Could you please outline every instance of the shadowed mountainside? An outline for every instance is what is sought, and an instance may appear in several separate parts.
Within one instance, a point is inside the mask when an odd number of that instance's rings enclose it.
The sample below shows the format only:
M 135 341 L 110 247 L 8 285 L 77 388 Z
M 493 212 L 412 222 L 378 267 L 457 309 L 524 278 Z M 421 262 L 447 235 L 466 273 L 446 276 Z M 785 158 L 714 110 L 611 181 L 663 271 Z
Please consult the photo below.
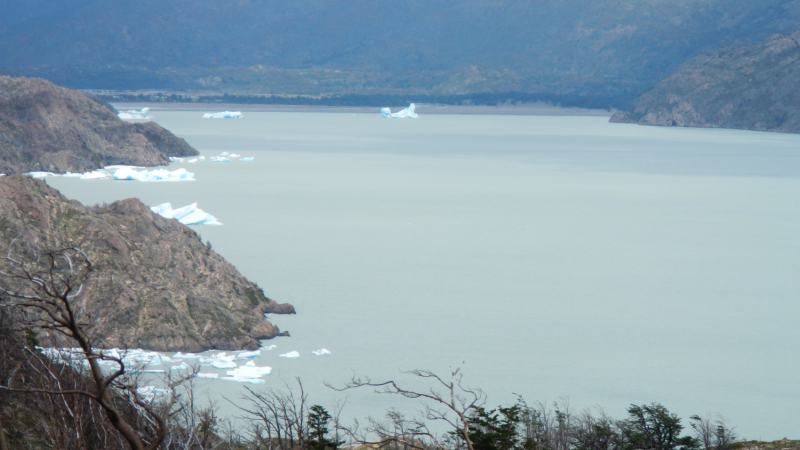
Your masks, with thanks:
M 130 124 L 119 119 L 115 111 L 80 92 L 56 86 L 49 82 L 37 79 L 0 77 L 0 173 L 12 174 L 32 171 L 71 172 L 83 172 L 101 168 L 106 165 L 123 164 L 147 166 L 165 165 L 169 163 L 168 156 L 195 156 L 198 152 L 181 139 L 154 123 Z
M 285 2 L 259 0 L 170 2 L 151 0 L 117 3 L 94 0 L 66 0 L 57 4 L 40 0 L 25 0 L 0 6 L 0 73 L 43 77 L 72 88 L 191 90 L 285 94 L 376 93 L 426 93 L 432 95 L 517 92 L 602 97 L 615 107 L 645 92 L 692 56 L 724 47 L 755 44 L 773 34 L 794 31 L 800 22 L 800 0 L 650 0 L 644 1 L 544 0 L 464 0 L 383 2 L 371 0 L 344 2 L 309 0 Z
M 800 31 L 789 35 L 777 35 L 760 44 L 745 47 L 724 49 L 693 58 L 672 75 L 635 101 L 630 111 L 613 116 L 611 122 L 630 122 L 648 125 L 729 128 L 781 132 L 800 132 L 800 111 L 797 107 L 800 103 Z
M 88 331 L 98 345 L 103 347 L 140 348 L 163 351 L 200 351 L 208 349 L 254 349 L 260 346 L 258 340 L 281 335 L 280 331 L 264 318 L 264 313 L 295 313 L 291 305 L 277 303 L 265 297 L 261 289 L 246 279 L 229 263 L 201 242 L 197 233 L 173 219 L 166 219 L 154 213 L 137 199 L 126 199 L 106 206 L 90 208 L 69 200 L 43 182 L 20 175 L 0 177 L 0 239 L 7 244 L 14 238 L 25 246 L 43 249 L 75 247 L 87 253 L 94 266 L 94 273 L 76 301 L 92 323 Z

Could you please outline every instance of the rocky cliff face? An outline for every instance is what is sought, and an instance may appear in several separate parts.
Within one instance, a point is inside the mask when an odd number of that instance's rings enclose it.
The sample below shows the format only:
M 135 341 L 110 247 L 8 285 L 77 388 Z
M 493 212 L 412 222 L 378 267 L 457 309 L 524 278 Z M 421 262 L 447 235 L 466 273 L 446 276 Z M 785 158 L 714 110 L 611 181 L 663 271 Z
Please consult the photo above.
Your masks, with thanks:
M 183 140 L 154 123 L 130 124 L 120 120 L 112 109 L 93 100 L 81 92 L 58 87 L 44 80 L 20 78 L 0 77 L 0 173 L 12 174 L 32 171 L 71 172 L 85 172 L 108 165 L 121 164 L 152 166 L 168 164 L 168 156 L 189 156 L 199 154 Z
M 789 35 L 777 35 L 758 45 L 726 49 L 695 57 L 683 65 L 671 76 L 657 85 L 653 90 L 636 100 L 631 111 L 613 116 L 611 122 L 630 122 L 649 125 L 732 128 L 765 131 L 786 132 L 800 132 L 800 73 L 800 31 Z
M 9 242 L 14 238 L 25 246 L 42 249 L 77 247 L 87 253 L 94 266 L 94 272 L 76 301 L 92 323 L 89 333 L 100 347 L 142 348 L 163 351 L 200 351 L 208 349 L 254 349 L 260 347 L 258 340 L 278 336 L 282 333 L 264 317 L 264 312 L 295 313 L 292 305 L 280 305 L 265 297 L 261 289 L 246 279 L 229 263 L 205 245 L 194 231 L 172 219 L 166 219 L 151 212 L 148 207 L 136 199 L 122 200 L 107 206 L 91 208 L 69 200 L 43 182 L 21 175 L 0 177 L 0 250 L 5 254 Z

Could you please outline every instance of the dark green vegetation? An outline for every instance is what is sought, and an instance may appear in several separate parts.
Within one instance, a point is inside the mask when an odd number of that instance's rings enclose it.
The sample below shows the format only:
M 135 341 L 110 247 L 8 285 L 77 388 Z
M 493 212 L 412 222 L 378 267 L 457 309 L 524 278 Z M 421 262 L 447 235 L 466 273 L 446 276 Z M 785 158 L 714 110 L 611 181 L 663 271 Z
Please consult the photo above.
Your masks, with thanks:
M 116 164 L 152 166 L 168 164 L 168 156 L 195 156 L 198 152 L 181 139 L 154 123 L 130 124 L 120 120 L 114 110 L 80 92 L 59 87 L 43 80 L 0 76 L 0 173 L 12 174 L 32 171 L 71 172 L 84 172 Z
M 753 44 L 775 33 L 794 31 L 800 21 L 798 0 L 651 0 L 646 2 L 577 0 L 553 1 L 410 0 L 399 2 L 364 0 L 341 2 L 314 0 L 283 2 L 268 0 L 165 2 L 154 0 L 120 3 L 93 0 L 67 0 L 56 4 L 42 0 L 27 0 L 0 5 L 0 73 L 43 77 L 72 88 L 117 89 L 211 90 L 219 92 L 297 94 L 415 94 L 435 96 L 520 93 L 554 97 L 576 96 L 576 106 L 595 106 L 599 96 L 606 106 L 620 106 L 652 87 L 690 57 L 724 47 Z
M 773 36 L 765 42 L 752 46 L 737 48 L 727 48 L 693 58 L 682 66 L 671 76 L 657 85 L 653 90 L 635 101 L 630 111 L 613 117 L 612 121 L 636 123 L 650 125 L 734 128 L 764 131 L 800 132 L 800 92 L 797 88 L 800 84 L 800 31 L 792 34 Z
M 98 347 L 141 348 L 165 351 L 199 351 L 209 349 L 254 349 L 260 346 L 258 340 L 279 336 L 281 332 L 264 318 L 264 312 L 293 313 L 292 305 L 280 305 L 264 296 L 260 288 L 246 279 L 230 264 L 204 244 L 193 230 L 173 219 L 166 219 L 151 212 L 147 206 L 133 198 L 98 207 L 87 207 L 66 198 L 43 182 L 18 175 L 0 177 L 0 239 L 3 255 L 10 251 L 24 260 L 36 260 L 33 248 L 46 249 L 77 247 L 87 254 L 93 265 L 93 274 L 80 293 L 81 308 L 91 319 L 92 325 L 87 331 Z

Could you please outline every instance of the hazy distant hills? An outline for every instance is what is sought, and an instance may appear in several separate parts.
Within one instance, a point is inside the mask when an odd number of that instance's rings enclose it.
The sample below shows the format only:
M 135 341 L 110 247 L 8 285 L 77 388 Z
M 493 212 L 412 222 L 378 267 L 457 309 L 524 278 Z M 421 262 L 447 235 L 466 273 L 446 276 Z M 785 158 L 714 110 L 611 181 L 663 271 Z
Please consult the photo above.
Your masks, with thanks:
M 682 66 L 671 76 L 657 85 L 654 89 L 636 100 L 630 111 L 613 116 L 612 121 L 629 122 L 651 125 L 735 128 L 765 131 L 800 132 L 800 31 L 789 35 L 777 35 L 760 44 L 744 47 L 723 49 L 693 58 Z
M 275 1 L 271 0 L 222 0 L 109 2 L 96 0 L 64 0 L 60 2 L 25 0 L 0 5 L 0 72 L 16 75 L 40 76 L 73 88 L 143 89 L 147 88 L 196 89 L 302 94 L 415 92 L 459 94 L 481 92 L 601 96 L 618 105 L 649 89 L 691 57 L 723 47 L 753 44 L 775 33 L 794 31 L 800 24 L 800 0 L 649 0 L 645 1 L 547 0 L 408 0 L 398 1 L 356 0 L 345 2 L 322 0 Z

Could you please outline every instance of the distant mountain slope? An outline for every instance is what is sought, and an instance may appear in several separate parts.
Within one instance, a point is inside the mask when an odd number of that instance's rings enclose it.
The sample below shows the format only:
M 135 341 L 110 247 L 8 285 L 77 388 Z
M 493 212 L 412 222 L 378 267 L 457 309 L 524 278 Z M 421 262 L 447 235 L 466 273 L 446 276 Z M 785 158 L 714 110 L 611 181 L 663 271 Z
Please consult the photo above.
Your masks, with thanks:
M 168 156 L 185 156 L 199 154 L 184 141 L 155 123 L 129 124 L 119 119 L 114 111 L 79 92 L 59 87 L 43 80 L 0 76 L 0 173 L 10 174 L 37 170 L 57 172 L 83 172 L 114 164 L 126 164 L 150 166 L 168 164 Z
M 236 78 L 245 78 L 248 85 L 262 85 L 263 92 L 290 93 L 358 92 L 392 89 L 437 90 L 442 93 L 452 85 L 457 92 L 495 92 L 592 93 L 608 90 L 607 94 L 621 99 L 644 92 L 692 56 L 727 46 L 752 44 L 774 33 L 793 31 L 800 22 L 800 0 L 650 0 L 644 1 L 548 0 L 414 0 L 392 1 L 360 0 L 333 2 L 326 0 L 239 0 L 222 2 L 218 0 L 109 2 L 100 0 L 65 0 L 57 3 L 28 0 L 0 5 L 0 72 L 40 76 L 74 88 L 145 88 L 238 89 Z M 298 92 L 296 82 L 279 80 L 285 75 L 310 81 Z M 288 72 L 250 72 L 247 68 L 260 65 Z M 319 71 L 309 78 L 307 70 Z
M 193 230 L 173 219 L 166 219 L 154 213 L 137 199 L 122 200 L 107 206 L 90 208 L 69 200 L 43 182 L 21 175 L 0 177 L 0 249 L 5 255 L 12 240 L 41 249 L 76 247 L 87 253 L 96 271 L 75 301 L 77 306 L 92 321 L 88 331 L 99 347 L 140 348 L 164 351 L 199 351 L 209 349 L 254 349 L 260 346 L 258 339 L 272 338 L 280 334 L 279 330 L 265 319 L 264 312 L 293 313 L 291 305 L 280 305 L 265 297 L 260 288 L 246 279 L 230 264 L 204 244 Z
M 760 44 L 745 47 L 724 49 L 693 58 L 672 75 L 635 101 L 630 111 L 611 117 L 614 122 L 631 122 L 650 125 L 730 128 L 784 132 L 800 132 L 800 31 L 789 35 L 777 35 Z

